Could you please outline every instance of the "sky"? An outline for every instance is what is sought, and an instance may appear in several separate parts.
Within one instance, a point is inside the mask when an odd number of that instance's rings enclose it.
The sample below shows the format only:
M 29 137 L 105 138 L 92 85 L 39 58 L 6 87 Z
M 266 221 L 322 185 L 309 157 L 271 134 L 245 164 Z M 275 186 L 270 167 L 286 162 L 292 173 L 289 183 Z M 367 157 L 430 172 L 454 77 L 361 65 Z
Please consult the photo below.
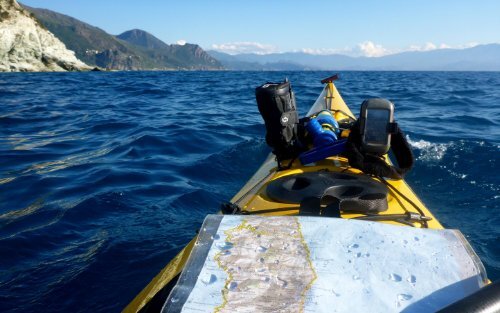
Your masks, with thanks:
M 25 0 L 20 3 L 39 8 L 45 8 L 74 17 L 115 35 L 134 28 L 145 30 L 167 43 L 196 43 L 206 50 L 216 50 L 232 54 L 243 53 L 269 53 L 299 51 L 315 54 L 326 54 L 339 53 L 354 56 L 374 57 L 406 51 L 429 50 L 444 48 L 465 48 L 479 44 L 500 43 L 500 0 L 357 0 L 350 1 L 328 0 L 265 0 L 246 1 L 242 0 L 189 0 L 175 1 L 155 0 Z

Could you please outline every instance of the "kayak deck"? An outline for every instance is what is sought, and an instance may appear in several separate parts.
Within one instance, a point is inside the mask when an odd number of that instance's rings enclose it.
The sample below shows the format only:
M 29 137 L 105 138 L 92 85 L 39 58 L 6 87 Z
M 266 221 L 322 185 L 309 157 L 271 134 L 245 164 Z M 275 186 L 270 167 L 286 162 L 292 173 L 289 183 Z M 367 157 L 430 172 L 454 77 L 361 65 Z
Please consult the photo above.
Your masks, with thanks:
M 365 176 L 360 170 L 350 167 L 346 158 L 341 156 L 334 156 L 307 166 L 303 166 L 298 159 L 291 164 L 290 169 L 277 171 L 277 163 L 273 155 L 270 155 L 263 164 L 239 192 L 231 199 L 231 203 L 238 204 L 245 213 L 271 215 L 297 215 L 299 212 L 297 205 L 277 202 L 270 200 L 266 195 L 266 189 L 267 183 L 285 176 L 309 172 L 319 172 L 323 171 L 348 173 Z M 444 228 L 417 196 L 405 181 L 401 180 L 385 180 L 389 184 L 388 209 L 384 212 L 377 214 L 382 216 L 399 215 L 409 212 L 418 213 L 414 206 L 417 206 L 429 220 L 426 224 L 428 228 L 439 229 Z M 328 108 L 335 113 L 335 119 L 340 120 L 354 116 L 343 100 L 333 83 L 328 85 L 318 99 L 317 103 L 324 98 Z M 341 218 L 356 218 L 362 216 L 361 214 L 349 213 L 342 212 Z M 412 223 L 416 227 L 422 227 L 422 223 Z M 388 223 L 401 225 L 401 223 L 390 221 L 385 221 Z M 297 210 L 282 210 L 285 209 L 293 209 L 295 206 Z
M 301 211 L 297 204 L 277 202 L 270 199 L 265 191 L 268 184 L 284 176 L 316 172 L 344 173 L 366 177 L 361 171 L 350 167 L 347 159 L 341 156 L 334 156 L 306 166 L 302 165 L 299 160 L 294 160 L 289 169 L 278 171 L 278 165 L 273 155 L 270 155 L 258 170 L 235 196 L 231 199 L 231 203 L 236 205 L 241 210 L 240 214 L 253 214 L 270 216 L 289 215 L 298 215 Z M 388 207 L 386 211 L 376 214 L 378 220 L 384 223 L 436 229 L 443 229 L 443 227 L 435 217 L 426 207 L 404 180 L 385 180 L 381 181 L 388 187 L 388 194 L 387 199 Z M 196 239 L 195 238 L 185 247 L 179 253 L 135 298 L 124 310 L 124 312 L 155 312 L 165 299 L 181 273 Z M 353 114 L 343 100 L 334 84 L 329 82 L 316 102 L 331 110 L 337 120 L 352 118 Z M 391 217 L 404 215 L 415 214 L 419 216 L 425 216 L 425 221 L 414 221 L 402 223 Z M 364 217 L 364 214 L 349 212 L 341 212 L 341 218 L 350 219 Z M 380 179 L 372 178 L 379 183 Z M 387 156 L 386 160 L 390 162 Z
M 295 168 L 295 164 L 291 168 L 269 176 L 276 167 L 276 163 L 273 158 L 268 158 L 257 172 L 243 188 L 240 192 L 233 197 L 231 203 L 244 203 L 241 207 L 244 214 L 281 215 L 295 215 L 299 214 L 299 208 L 296 204 L 291 204 L 276 202 L 270 199 L 266 195 L 266 189 L 267 183 L 279 178 L 290 175 L 304 173 L 324 171 L 348 173 L 362 175 L 361 171 L 349 167 L 347 159 L 340 157 L 333 157 L 322 161 L 310 167 Z M 388 203 L 388 209 L 384 212 L 376 214 L 380 216 L 402 215 L 408 212 L 419 213 L 414 209 L 413 204 L 419 207 L 426 217 L 430 219 L 427 223 L 427 228 L 438 229 L 442 229 L 443 227 L 430 211 L 429 211 L 404 180 L 385 181 L 403 194 L 407 199 L 403 198 L 391 188 L 389 188 Z M 357 218 L 363 216 L 363 214 L 342 212 L 341 218 Z M 402 224 L 394 221 L 385 221 L 388 223 L 400 225 Z M 422 227 L 422 223 L 412 223 L 416 227 Z M 252 192 L 252 189 L 258 190 Z

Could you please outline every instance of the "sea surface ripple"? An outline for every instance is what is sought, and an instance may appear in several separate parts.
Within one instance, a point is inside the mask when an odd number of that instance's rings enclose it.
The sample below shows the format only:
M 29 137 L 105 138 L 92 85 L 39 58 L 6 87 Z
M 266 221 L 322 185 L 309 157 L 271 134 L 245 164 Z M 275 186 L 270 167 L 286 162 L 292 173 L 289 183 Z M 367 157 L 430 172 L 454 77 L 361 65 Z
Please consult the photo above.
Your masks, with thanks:
M 217 212 L 220 202 L 229 200 L 256 170 L 270 151 L 264 140 L 265 130 L 254 100 L 254 88 L 267 81 L 279 81 L 288 76 L 292 83 L 303 115 L 321 91 L 320 80 L 332 73 L 318 72 L 106 72 L 100 73 L 0 73 L 0 312 L 116 312 L 121 310 L 195 234 L 206 214 Z M 480 256 L 492 281 L 500 278 L 499 150 L 500 144 L 500 73 L 450 72 L 344 72 L 336 84 L 355 114 L 364 98 L 384 96 L 396 104 L 396 117 L 411 142 L 418 162 L 407 180 L 419 196 L 446 227 L 461 229 Z

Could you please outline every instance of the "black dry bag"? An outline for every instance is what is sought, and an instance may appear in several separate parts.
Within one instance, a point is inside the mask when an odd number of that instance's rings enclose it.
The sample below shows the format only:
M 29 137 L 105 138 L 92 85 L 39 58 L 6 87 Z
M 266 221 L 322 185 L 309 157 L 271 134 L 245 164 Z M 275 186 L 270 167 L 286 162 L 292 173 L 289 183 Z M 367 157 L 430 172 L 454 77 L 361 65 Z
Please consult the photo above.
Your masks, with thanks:
M 300 151 L 300 144 L 298 140 L 297 133 L 299 119 L 296 107 L 295 97 L 288 79 L 281 83 L 275 83 L 269 82 L 256 88 L 256 98 L 259 110 L 264 120 L 266 128 L 266 142 L 271 147 L 279 162 L 283 160 L 296 158 Z

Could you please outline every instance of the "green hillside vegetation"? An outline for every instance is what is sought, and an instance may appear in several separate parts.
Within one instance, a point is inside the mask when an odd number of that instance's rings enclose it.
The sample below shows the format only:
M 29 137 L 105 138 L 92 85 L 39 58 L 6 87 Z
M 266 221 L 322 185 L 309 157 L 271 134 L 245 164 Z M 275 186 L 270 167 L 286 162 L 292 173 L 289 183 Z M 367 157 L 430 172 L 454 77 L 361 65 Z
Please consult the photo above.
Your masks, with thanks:
M 44 9 L 37 9 L 23 6 L 28 10 L 33 13 L 40 23 L 50 31 L 64 43 L 68 49 L 75 51 L 76 56 L 85 63 L 107 69 L 124 70 L 192 70 L 199 69 L 206 70 L 223 68 L 221 64 L 198 46 L 193 44 L 179 45 L 168 45 L 152 35 L 142 30 L 129 31 L 117 36 L 111 35 L 100 29 L 68 16 Z
M 195 69 L 200 66 L 203 69 L 209 69 L 211 68 L 220 69 L 224 68 L 218 61 L 203 50 L 202 48 L 195 44 L 175 45 L 177 44 L 169 45 L 143 30 L 135 29 L 123 33 L 115 37 L 116 38 L 134 46 L 143 52 L 150 58 L 162 64 L 168 64 L 174 68 L 180 68 Z

